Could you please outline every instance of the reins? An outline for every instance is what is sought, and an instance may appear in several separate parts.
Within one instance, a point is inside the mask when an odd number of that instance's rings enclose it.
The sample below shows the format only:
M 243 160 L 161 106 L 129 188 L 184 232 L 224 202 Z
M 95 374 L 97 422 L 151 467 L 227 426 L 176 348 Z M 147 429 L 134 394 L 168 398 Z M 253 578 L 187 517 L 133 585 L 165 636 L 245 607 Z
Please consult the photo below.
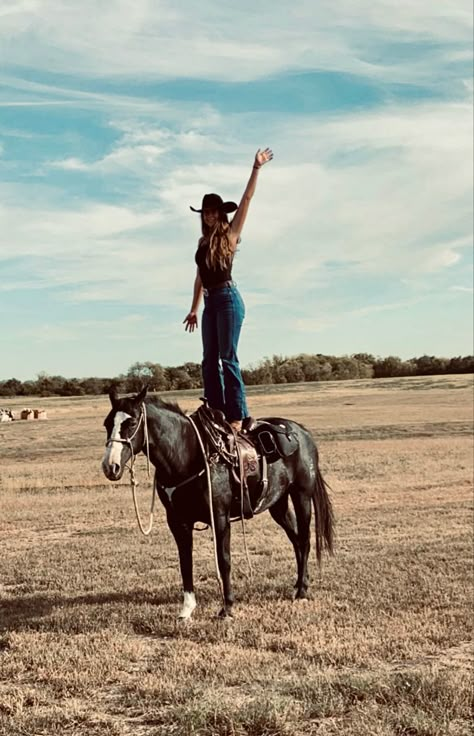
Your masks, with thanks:
M 244 472 L 241 451 L 236 441 L 236 455 L 228 451 L 219 431 L 215 427 L 214 423 L 208 419 L 204 419 L 203 414 L 199 412 L 200 423 L 208 441 L 215 451 L 210 458 L 216 461 L 220 458 L 231 467 L 233 465 L 236 457 L 239 466 L 240 488 L 241 492 L 240 501 L 241 501 L 240 516 L 245 554 L 249 570 L 249 574 L 248 579 L 252 580 L 253 576 L 253 570 L 248 549 L 244 517 L 244 499 L 243 492 Z M 207 471 L 209 468 L 208 457 L 200 434 L 193 420 L 188 416 L 194 428 L 198 438 Z M 210 501 L 211 519 L 213 518 L 212 499 L 212 487 L 209 469 L 208 476 L 208 489 Z M 215 531 L 213 527 L 214 547 L 216 544 Z M 216 560 L 216 569 L 218 569 Z
M 214 557 L 216 576 L 219 584 L 220 590 L 224 605 L 226 604 L 222 578 L 219 567 L 217 548 L 217 542 L 215 528 L 212 486 L 210 467 L 206 451 L 199 431 L 194 421 L 190 415 L 187 416 L 196 434 L 203 457 L 204 461 L 209 500 L 209 506 L 213 543 Z

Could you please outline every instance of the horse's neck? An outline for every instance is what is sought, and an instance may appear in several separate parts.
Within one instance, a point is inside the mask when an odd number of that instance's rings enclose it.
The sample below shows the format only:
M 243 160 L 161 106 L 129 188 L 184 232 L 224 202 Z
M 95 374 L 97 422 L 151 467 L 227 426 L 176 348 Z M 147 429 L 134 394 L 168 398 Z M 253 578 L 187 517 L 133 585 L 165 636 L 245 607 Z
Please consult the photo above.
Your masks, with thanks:
M 184 416 L 160 407 L 147 407 L 148 411 L 147 422 L 149 445 L 150 459 L 159 474 L 163 474 L 170 479 L 174 479 L 178 476 L 184 476 L 194 471 L 198 455 L 197 440 L 190 422 Z M 146 446 L 142 449 L 146 452 Z

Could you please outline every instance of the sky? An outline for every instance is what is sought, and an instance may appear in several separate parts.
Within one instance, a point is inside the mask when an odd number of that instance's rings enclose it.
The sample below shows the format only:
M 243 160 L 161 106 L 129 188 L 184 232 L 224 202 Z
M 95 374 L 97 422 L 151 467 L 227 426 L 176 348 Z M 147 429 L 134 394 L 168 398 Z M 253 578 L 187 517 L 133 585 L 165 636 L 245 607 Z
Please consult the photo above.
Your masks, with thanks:
M 274 159 L 262 169 L 232 271 L 247 307 L 238 353 L 242 366 L 253 366 L 266 356 L 317 353 L 340 355 L 368 352 L 377 356 L 464 355 L 473 353 L 472 203 L 473 157 L 472 3 L 468 0 L 291 0 L 229 3 L 185 0 L 1 0 L 0 13 L 0 378 L 34 379 L 40 372 L 68 377 L 116 377 L 136 362 L 150 361 L 167 367 L 201 360 L 201 335 L 185 333 L 183 322 L 191 304 L 200 221 L 188 206 L 198 207 L 206 192 L 218 192 L 225 199 L 240 201 L 258 148 L 272 147 Z

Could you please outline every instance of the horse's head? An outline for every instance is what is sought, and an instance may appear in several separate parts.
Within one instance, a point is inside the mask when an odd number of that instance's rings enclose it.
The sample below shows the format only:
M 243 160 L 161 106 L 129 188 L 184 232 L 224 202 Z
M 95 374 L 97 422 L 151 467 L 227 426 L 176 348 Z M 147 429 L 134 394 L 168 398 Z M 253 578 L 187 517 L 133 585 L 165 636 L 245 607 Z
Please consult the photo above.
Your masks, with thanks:
M 146 386 L 134 397 L 119 398 L 115 388 L 110 389 L 109 395 L 112 407 L 104 422 L 107 433 L 106 449 L 102 462 L 102 468 L 105 475 L 110 481 L 118 481 L 122 476 L 126 464 L 132 455 L 138 454 L 143 447 L 144 435 L 144 425 L 146 418 L 143 404 L 147 391 Z

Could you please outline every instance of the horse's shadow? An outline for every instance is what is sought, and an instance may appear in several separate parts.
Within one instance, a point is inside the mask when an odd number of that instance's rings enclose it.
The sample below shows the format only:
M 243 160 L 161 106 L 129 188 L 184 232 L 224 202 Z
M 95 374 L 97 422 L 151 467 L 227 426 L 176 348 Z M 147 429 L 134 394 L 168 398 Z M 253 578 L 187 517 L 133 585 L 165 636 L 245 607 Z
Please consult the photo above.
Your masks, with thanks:
M 0 599 L 0 635 L 11 631 L 28 629 L 43 630 L 58 629 L 52 619 L 57 611 L 63 614 L 82 606 L 98 607 L 102 608 L 105 622 L 113 607 L 130 604 L 139 605 L 148 604 L 157 609 L 161 606 L 177 606 L 179 596 L 165 589 L 159 592 L 153 592 L 142 590 L 85 594 L 73 597 L 54 594 L 48 595 L 32 595 L 18 596 L 8 599 Z M 98 619 L 102 618 L 99 612 Z

